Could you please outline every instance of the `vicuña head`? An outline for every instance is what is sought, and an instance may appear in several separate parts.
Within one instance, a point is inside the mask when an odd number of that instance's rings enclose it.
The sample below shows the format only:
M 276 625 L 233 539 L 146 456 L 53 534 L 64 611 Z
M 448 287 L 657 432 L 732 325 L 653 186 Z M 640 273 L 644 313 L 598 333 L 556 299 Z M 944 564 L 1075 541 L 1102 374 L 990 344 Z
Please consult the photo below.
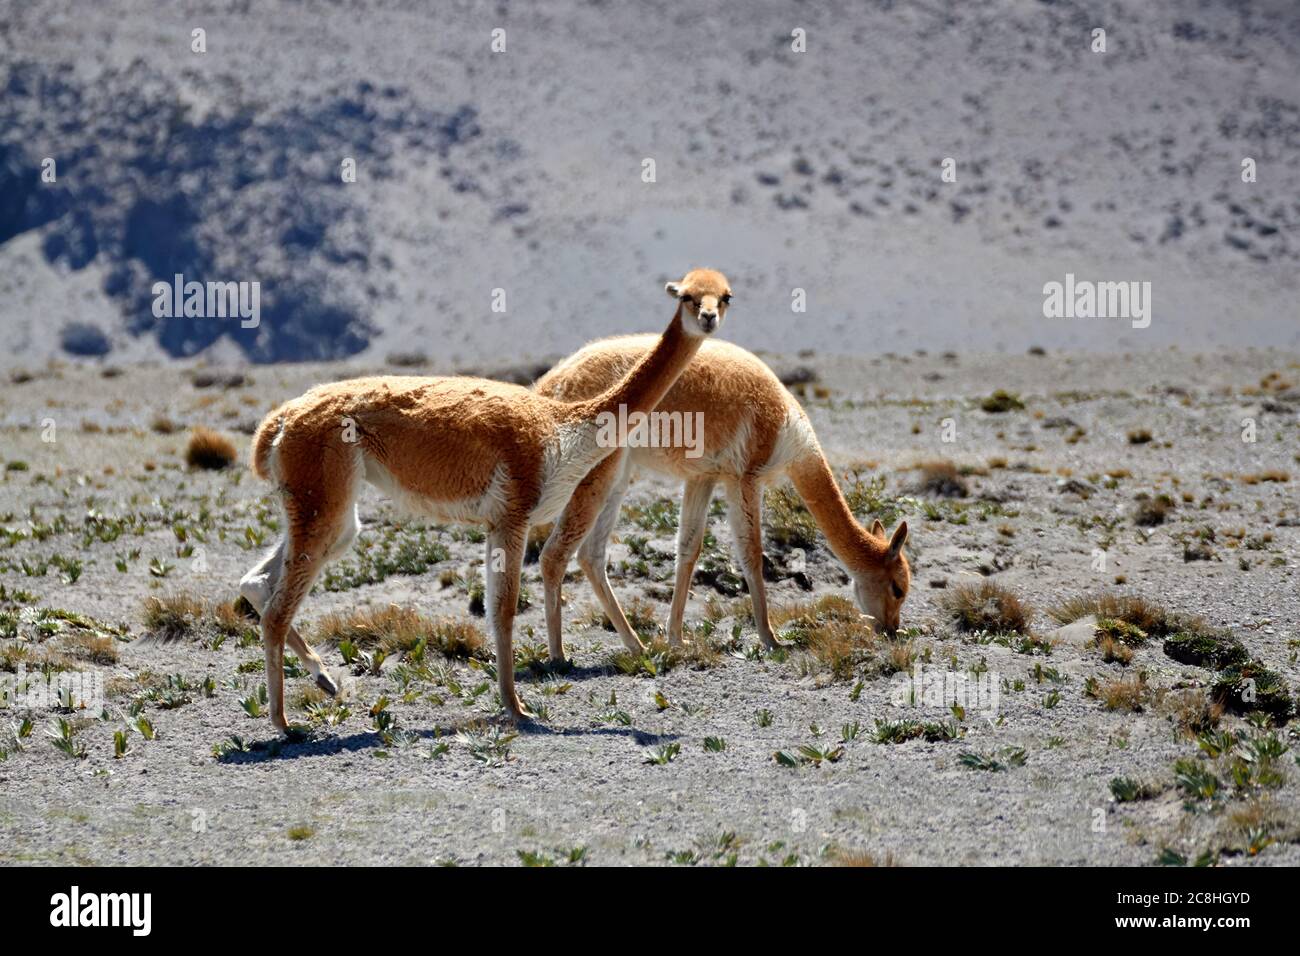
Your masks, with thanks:
M 849 569 L 853 582 L 854 597 L 860 609 L 874 618 L 887 633 L 893 633 L 899 629 L 901 611 L 910 587 L 910 568 L 903 550 L 908 534 L 907 522 L 901 522 L 890 537 L 882 523 L 876 519 L 871 530 L 871 541 L 860 544 L 858 558 Z
M 678 282 L 667 282 L 665 289 L 669 296 L 678 300 L 681 306 L 684 328 L 688 334 L 711 335 L 721 324 L 731 300 L 732 293 L 726 277 L 719 272 L 711 269 L 694 269 Z

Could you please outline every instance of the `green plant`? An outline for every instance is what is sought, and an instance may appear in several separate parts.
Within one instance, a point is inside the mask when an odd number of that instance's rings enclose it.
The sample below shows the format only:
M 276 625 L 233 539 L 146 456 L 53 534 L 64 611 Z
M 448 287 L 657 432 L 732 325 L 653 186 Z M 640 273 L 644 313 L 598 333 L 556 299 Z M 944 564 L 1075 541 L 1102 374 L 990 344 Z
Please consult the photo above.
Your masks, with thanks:
M 70 721 L 62 717 L 56 717 L 50 726 L 47 735 L 54 747 L 66 756 L 72 759 L 83 759 L 87 756 L 85 744 L 75 739 L 76 730 Z
M 653 765 L 666 765 L 676 758 L 680 752 L 680 744 L 674 742 L 647 749 L 643 752 L 644 756 L 644 762 Z
M 1004 763 L 992 754 L 979 754 L 971 752 L 964 752 L 958 755 L 959 762 L 966 768 L 991 772 L 999 772 L 1011 767 L 1023 766 L 1027 759 L 1026 751 L 1022 748 L 1008 747 L 998 752 L 1006 763 Z

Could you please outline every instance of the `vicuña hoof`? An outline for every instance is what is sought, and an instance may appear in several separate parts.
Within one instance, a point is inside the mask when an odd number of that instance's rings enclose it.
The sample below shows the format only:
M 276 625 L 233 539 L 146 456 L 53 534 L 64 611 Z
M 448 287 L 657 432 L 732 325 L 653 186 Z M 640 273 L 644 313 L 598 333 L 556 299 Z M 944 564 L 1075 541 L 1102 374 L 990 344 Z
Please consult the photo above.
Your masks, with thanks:
M 324 692 L 333 697 L 337 695 L 338 691 L 338 686 L 327 671 L 322 670 L 316 678 L 316 685 Z

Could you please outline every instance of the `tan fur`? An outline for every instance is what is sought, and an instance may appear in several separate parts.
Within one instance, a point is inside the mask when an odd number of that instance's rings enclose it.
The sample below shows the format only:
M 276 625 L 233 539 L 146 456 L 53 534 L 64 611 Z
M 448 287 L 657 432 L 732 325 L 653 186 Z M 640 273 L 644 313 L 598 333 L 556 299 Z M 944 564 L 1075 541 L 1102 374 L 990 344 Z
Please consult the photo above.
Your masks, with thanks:
M 563 657 L 559 609 L 563 574 L 574 548 L 582 541 L 579 560 L 608 616 L 622 635 L 627 623 L 605 575 L 604 547 L 632 468 L 642 467 L 686 481 L 678 535 L 676 582 L 668 627 L 669 641 L 679 644 L 689 584 L 700 549 L 711 494 L 716 482 L 724 485 L 737 552 L 751 595 L 760 638 L 767 647 L 778 646 L 768 618 L 762 570 L 761 495 L 763 485 L 788 475 L 828 539 L 831 549 L 851 573 L 857 604 L 886 630 L 895 630 L 910 582 L 910 570 L 902 549 L 908 530 L 904 522 L 888 540 L 882 527 L 866 530 L 853 517 L 802 409 L 769 368 L 753 354 L 727 342 L 709 341 L 661 402 L 656 411 L 683 414 L 704 411 L 703 455 L 689 458 L 685 448 L 628 448 L 609 458 L 579 486 L 546 545 L 542 558 L 551 656 Z M 653 343 L 652 336 L 621 336 L 592 343 L 554 368 L 534 386 L 542 394 L 573 401 L 597 393 L 626 372 Z
M 518 386 L 480 379 L 379 376 L 321 385 L 273 410 L 253 437 L 252 465 L 257 474 L 276 482 L 287 519 L 286 537 L 241 582 L 241 591 L 261 614 L 272 723 L 286 729 L 283 707 L 283 651 L 285 640 L 304 658 L 319 686 L 333 694 L 334 683 L 291 625 L 297 609 L 325 564 L 345 552 L 358 527 L 354 504 L 364 479 L 410 507 L 442 520 L 478 523 L 488 529 L 485 565 L 487 611 L 495 638 L 501 703 L 513 719 L 525 714 L 514 688 L 512 629 L 528 525 L 554 518 L 571 499 L 580 481 L 616 449 L 598 443 L 596 417 L 625 406 L 630 413 L 653 410 L 722 318 L 731 291 L 724 276 L 711 270 L 696 270 L 668 288 L 680 301 L 668 329 L 620 375 L 578 401 L 561 401 Z

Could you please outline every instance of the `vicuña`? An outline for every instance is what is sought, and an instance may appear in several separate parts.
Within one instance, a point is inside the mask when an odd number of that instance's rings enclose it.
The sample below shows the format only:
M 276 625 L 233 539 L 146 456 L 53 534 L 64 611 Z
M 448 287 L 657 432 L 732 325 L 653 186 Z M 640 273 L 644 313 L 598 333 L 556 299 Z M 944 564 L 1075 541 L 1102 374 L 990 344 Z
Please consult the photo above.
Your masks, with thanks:
M 581 543 L 578 560 L 605 612 L 626 644 L 636 639 L 606 578 L 606 548 L 633 470 L 640 467 L 685 480 L 676 549 L 676 575 L 667 633 L 670 644 L 681 645 L 684 613 L 714 486 L 723 483 L 739 561 L 748 586 L 760 639 L 767 649 L 779 646 L 769 621 L 762 569 L 761 505 L 763 485 L 788 475 L 827 538 L 832 551 L 850 573 L 857 605 L 887 631 L 897 630 L 911 575 L 903 549 L 909 530 L 903 521 L 889 537 L 878 519 L 869 531 L 857 522 L 836 481 L 803 409 L 768 367 L 752 353 L 726 342 L 709 341 L 658 406 L 658 411 L 685 415 L 706 410 L 702 455 L 690 456 L 681 448 L 627 448 L 603 460 L 579 486 L 548 539 L 541 557 L 550 657 L 563 659 L 559 594 L 567 563 Z M 534 387 L 543 395 L 567 401 L 591 400 L 634 368 L 655 344 L 653 337 L 636 334 L 591 343 L 544 375 Z
M 486 611 L 494 639 L 501 704 L 513 720 L 528 716 L 514 688 L 512 633 L 528 527 L 555 519 L 570 501 L 581 480 L 615 450 L 597 441 L 597 418 L 625 406 L 630 413 L 653 410 L 724 318 L 731 297 L 728 282 L 720 272 L 699 268 L 666 288 L 679 302 L 667 330 L 605 387 L 578 401 L 564 401 L 518 386 L 471 377 L 371 377 L 318 386 L 267 415 L 253 438 L 252 466 L 257 475 L 276 483 L 286 520 L 286 536 L 241 580 L 241 593 L 261 615 L 271 721 L 281 732 L 287 729 L 283 699 L 283 658 L 285 642 L 304 660 L 319 688 L 333 695 L 338 689 L 319 658 L 293 626 L 293 617 L 325 564 L 345 552 L 358 530 L 356 501 L 364 479 L 410 510 L 435 520 L 480 524 L 486 528 Z M 642 646 L 633 634 L 628 646 Z

